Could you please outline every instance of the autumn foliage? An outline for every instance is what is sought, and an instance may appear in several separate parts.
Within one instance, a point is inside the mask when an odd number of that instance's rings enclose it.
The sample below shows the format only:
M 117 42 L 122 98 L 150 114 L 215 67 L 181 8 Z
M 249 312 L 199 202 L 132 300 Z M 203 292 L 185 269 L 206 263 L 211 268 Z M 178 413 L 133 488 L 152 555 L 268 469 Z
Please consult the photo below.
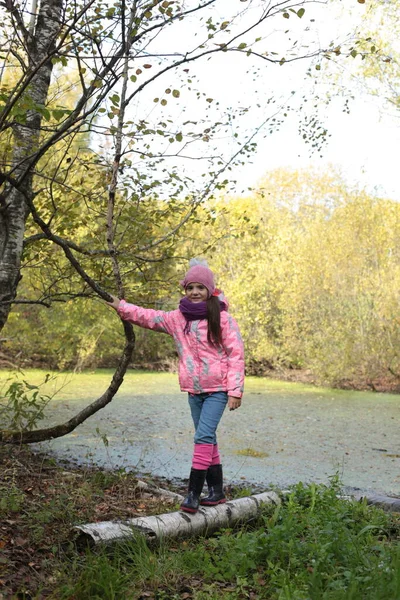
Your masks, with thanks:
M 315 381 L 339 385 L 377 386 L 383 380 L 395 386 L 400 374 L 400 332 L 398 315 L 400 279 L 400 205 L 396 201 L 374 197 L 348 186 L 335 171 L 321 173 L 278 170 L 266 175 L 255 192 L 246 197 L 222 197 L 198 211 L 196 219 L 186 225 L 175 239 L 170 258 L 162 263 L 148 263 L 138 272 L 125 275 L 128 300 L 149 306 L 169 310 L 175 308 L 179 297 L 178 281 L 186 265 L 186 258 L 200 253 L 206 255 L 229 299 L 231 310 L 240 323 L 246 344 L 248 372 L 265 373 L 272 367 L 277 375 L 283 369 L 309 370 Z M 19 362 L 57 368 L 113 366 L 122 340 L 115 317 L 101 302 L 79 298 L 60 305 L 53 301 L 49 307 L 18 305 L 11 314 L 6 331 L 8 341 L 5 347 L 10 357 L 20 356 Z M 174 368 L 174 347 L 166 336 L 138 330 L 137 348 L 133 364 L 159 368 Z M 52 252 L 51 257 L 36 250 L 36 261 L 46 260 L 45 270 L 27 268 L 20 293 L 47 287 L 45 273 L 55 286 L 63 289 L 65 282 L 61 276 L 54 284 L 55 274 L 69 268 L 60 254 Z M 94 222 L 81 224 L 82 238 L 93 237 Z M 151 226 L 142 223 L 135 234 L 150 234 Z M 149 203 L 147 210 L 162 210 L 162 204 Z M 45 339 L 41 332 L 52 330 L 52 339 Z M 125 270 L 130 265 L 121 258 Z M 70 272 L 69 287 L 73 280 Z M 107 270 L 102 275 L 107 280 Z

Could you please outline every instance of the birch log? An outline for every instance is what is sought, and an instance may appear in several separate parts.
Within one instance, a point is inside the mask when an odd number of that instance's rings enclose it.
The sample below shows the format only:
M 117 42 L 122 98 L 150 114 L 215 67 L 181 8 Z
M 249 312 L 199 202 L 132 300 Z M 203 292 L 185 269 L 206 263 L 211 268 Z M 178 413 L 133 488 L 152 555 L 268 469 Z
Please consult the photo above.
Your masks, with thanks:
M 260 494 L 238 499 L 213 507 L 200 507 L 199 511 L 193 515 L 180 511 L 153 516 L 130 519 L 122 522 L 102 522 L 80 525 L 73 528 L 79 532 L 77 543 L 90 545 L 105 544 L 132 539 L 139 534 L 143 535 L 149 543 L 163 539 L 175 539 L 199 535 L 207 535 L 219 529 L 233 526 L 239 523 L 249 521 L 259 515 L 263 505 L 270 504 L 277 506 L 282 502 L 276 492 L 265 492 Z
M 177 502 L 181 502 L 184 500 L 184 496 L 180 494 L 161 488 L 152 485 L 140 480 L 138 480 L 136 485 L 136 489 L 158 496 L 162 499 L 171 499 Z
M 350 497 L 357 501 L 361 501 L 365 500 L 368 505 L 373 505 L 384 510 L 388 512 L 400 512 L 400 497 L 388 496 L 374 492 L 352 491 Z

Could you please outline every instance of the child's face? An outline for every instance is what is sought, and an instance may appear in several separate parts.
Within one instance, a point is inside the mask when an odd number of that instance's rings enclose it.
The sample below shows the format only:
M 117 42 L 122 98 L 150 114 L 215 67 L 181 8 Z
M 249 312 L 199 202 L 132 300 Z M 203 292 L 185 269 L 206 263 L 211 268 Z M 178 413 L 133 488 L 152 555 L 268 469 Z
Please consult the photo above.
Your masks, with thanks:
M 208 297 L 208 290 L 203 284 L 194 282 L 186 285 L 185 292 L 186 296 L 191 302 L 196 303 L 206 301 Z

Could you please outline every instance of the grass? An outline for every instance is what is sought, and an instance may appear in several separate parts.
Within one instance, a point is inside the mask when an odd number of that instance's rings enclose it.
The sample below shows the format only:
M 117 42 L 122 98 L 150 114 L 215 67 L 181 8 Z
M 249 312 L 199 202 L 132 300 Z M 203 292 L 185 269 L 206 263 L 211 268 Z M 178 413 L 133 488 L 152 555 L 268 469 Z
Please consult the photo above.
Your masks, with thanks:
M 256 525 L 236 532 L 227 530 L 211 538 L 181 543 L 150 550 L 141 540 L 115 548 L 111 553 L 100 551 L 96 554 L 91 553 L 71 566 L 76 572 L 77 577 L 73 584 L 66 583 L 56 594 L 62 599 L 83 598 L 109 599 L 120 598 L 141 599 L 186 598 L 196 600 L 240 600 L 246 598 L 276 600 L 398 600 L 400 596 L 400 524 L 397 518 L 367 505 L 338 499 L 339 485 L 335 479 L 330 487 L 296 485 L 282 507 L 266 509 Z M 101 571 L 101 577 L 93 577 Z
M 114 473 L 97 470 L 82 470 L 57 466 L 46 458 L 30 454 L 27 450 L 0 449 L 2 464 L 0 472 L 1 521 L 0 598 L 18 600 L 172 600 L 400 600 L 400 517 L 363 504 L 340 499 L 340 482 L 334 477 L 329 486 L 299 484 L 294 486 L 280 508 L 266 508 L 258 521 L 235 531 L 227 529 L 209 538 L 167 543 L 150 549 L 141 538 L 109 547 L 80 551 L 71 543 L 71 527 L 78 523 L 167 512 L 178 508 L 150 496 L 139 495 L 135 490 L 135 476 L 122 471 Z

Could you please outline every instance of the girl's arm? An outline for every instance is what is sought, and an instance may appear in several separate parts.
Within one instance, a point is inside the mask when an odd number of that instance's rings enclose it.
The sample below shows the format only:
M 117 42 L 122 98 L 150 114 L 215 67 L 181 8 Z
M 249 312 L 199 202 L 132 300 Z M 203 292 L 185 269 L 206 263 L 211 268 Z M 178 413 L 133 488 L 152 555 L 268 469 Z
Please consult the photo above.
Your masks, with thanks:
M 115 309 L 122 319 L 144 328 L 166 333 L 172 335 L 173 333 L 173 324 L 171 314 L 172 313 L 159 310 L 148 309 L 132 304 L 113 296 L 113 302 L 107 303 L 110 306 Z
M 227 378 L 228 408 L 233 409 L 240 407 L 244 386 L 244 374 L 245 370 L 244 361 L 244 349 L 243 342 L 238 325 L 234 319 L 228 313 L 227 320 L 224 324 L 221 323 L 222 336 L 223 346 L 228 358 L 228 367 Z

